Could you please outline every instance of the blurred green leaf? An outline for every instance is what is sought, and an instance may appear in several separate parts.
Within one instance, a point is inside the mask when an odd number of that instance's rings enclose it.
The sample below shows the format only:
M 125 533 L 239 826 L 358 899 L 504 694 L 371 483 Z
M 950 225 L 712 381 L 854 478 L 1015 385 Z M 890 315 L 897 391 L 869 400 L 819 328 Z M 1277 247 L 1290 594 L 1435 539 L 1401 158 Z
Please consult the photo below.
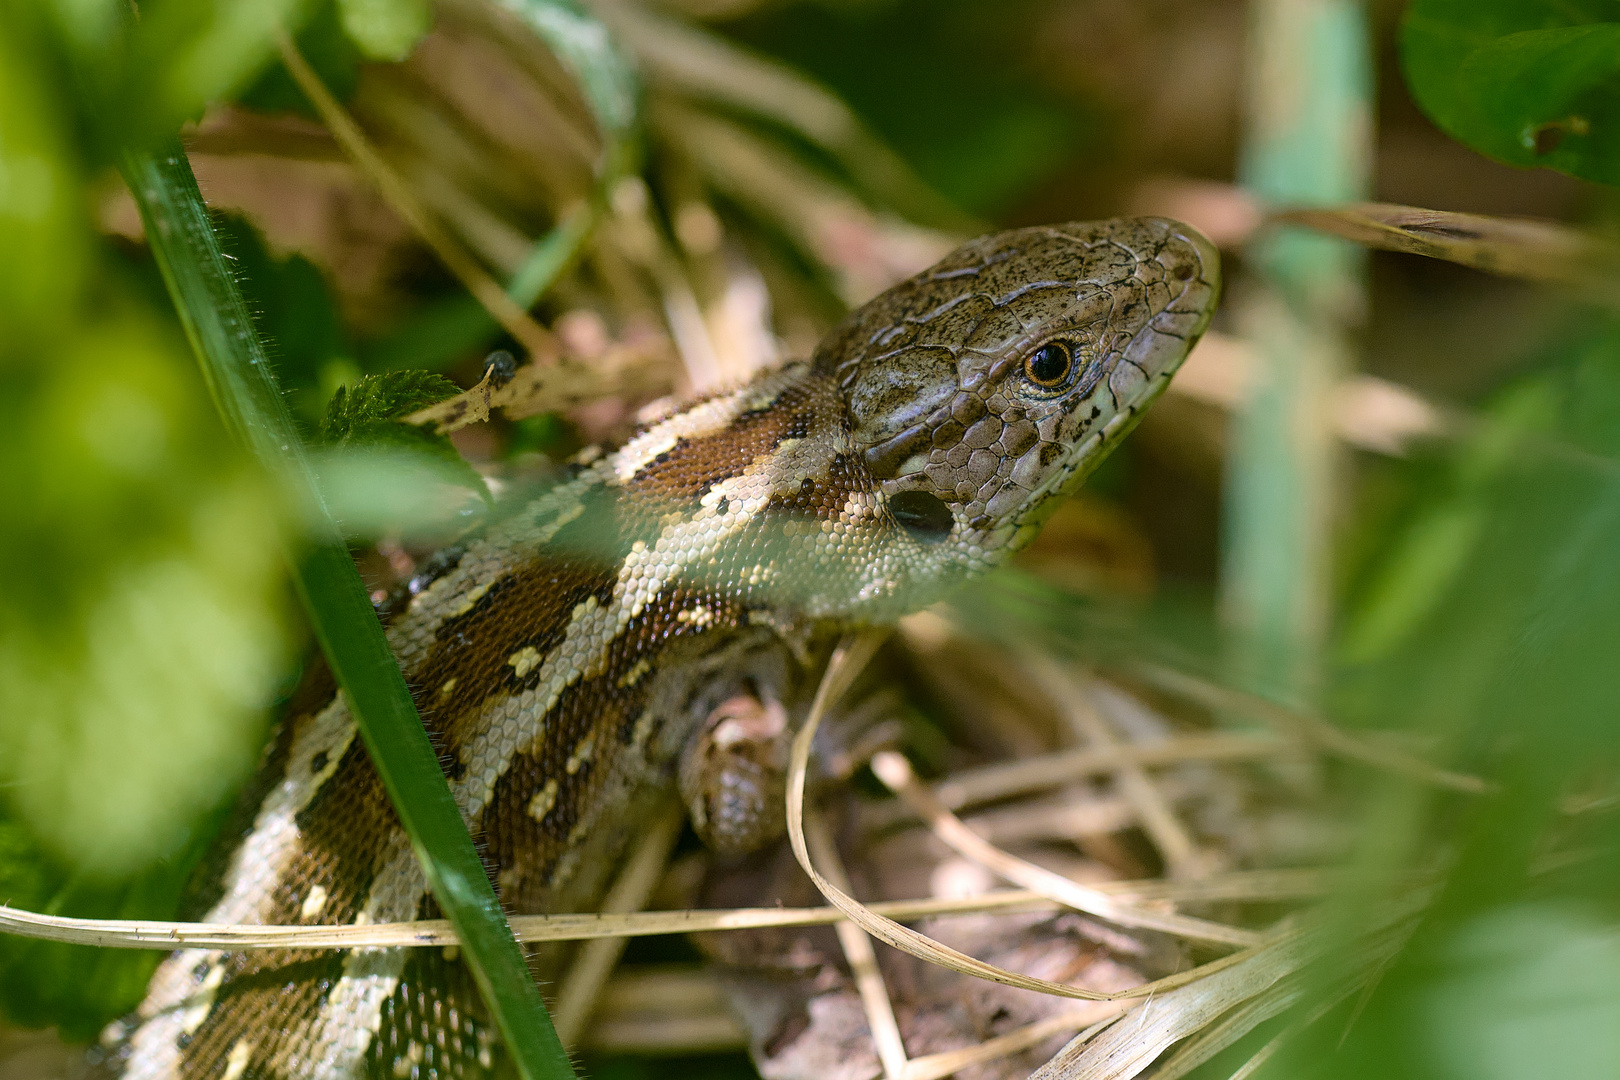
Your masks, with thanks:
M 304 24 L 294 36 L 299 51 L 339 102 L 348 102 L 358 83 L 361 53 L 343 29 L 335 0 L 316 0 Z M 267 113 L 294 112 L 314 120 L 320 118 L 279 60 L 268 65 L 236 98 L 244 106 Z
M 466 528 L 487 506 L 479 494 L 487 489 L 459 454 L 453 463 L 431 451 L 425 442 L 419 446 L 372 444 L 363 448 L 312 454 L 323 498 L 351 541 L 395 534 L 416 543 L 442 542 Z
M 1438 1080 L 1512 1080 L 1532 1076 L 1556 1076 L 1563 1080 L 1604 1080 L 1620 1075 L 1620 942 L 1611 923 L 1596 912 L 1536 903 L 1493 910 L 1459 927 L 1435 951 L 1436 974 L 1419 1001 L 1419 1045 L 1428 1050 L 1430 1075 Z
M 31 342 L 20 337 L 51 329 L 65 322 L 83 284 L 90 250 L 90 233 L 77 186 L 80 181 L 64 140 L 66 124 L 34 64 L 41 46 L 15 11 L 0 12 L 0 267 L 0 323 L 10 341 L 0 343 L 0 356 L 15 356 Z
M 135 318 L 85 315 L 83 325 L 63 330 L 49 367 L 13 384 L 0 409 L 7 435 L 0 452 L 10 483 L 7 514 L 0 519 L 0 554 L 10 566 L 27 566 L 0 609 L 0 765 L 9 786 L 6 797 L 59 855 L 116 877 L 173 848 L 189 823 L 224 797 L 250 768 L 263 727 L 263 710 L 283 662 L 279 525 L 269 490 L 225 444 L 172 339 Z
M 1406 523 L 1347 612 L 1338 643 L 1340 659 L 1347 664 L 1365 664 L 1401 646 L 1453 589 L 1487 524 L 1489 488 L 1525 449 L 1526 439 L 1535 434 L 1545 437 L 1554 430 L 1558 405 L 1556 389 L 1544 378 L 1511 388 L 1481 413 L 1475 432 L 1454 451 L 1443 493 L 1434 492 Z
M 70 128 L 61 111 L 74 100 L 61 67 L 32 64 L 63 49 L 45 23 L 0 11 L 0 181 L 14 190 L 0 205 L 16 227 L 0 227 L 0 293 L 5 331 L 0 337 L 0 475 L 6 476 L 4 513 L 0 513 L 0 560 L 19 571 L 0 599 L 0 797 L 50 856 L 98 881 L 127 875 L 184 843 L 195 820 L 221 801 L 251 766 L 263 730 L 264 708 L 284 659 L 278 508 L 270 491 L 225 441 L 176 334 L 95 244 L 81 164 L 54 134 Z
M 1551 167 L 1582 178 L 1620 184 L 1620 19 L 1614 5 L 1606 0 L 1417 0 L 1406 10 L 1401 37 L 1402 65 L 1413 95 L 1428 114 L 1447 133 L 1487 155 L 1515 165 Z
M 407 57 L 430 28 L 432 20 L 431 4 L 426 0 L 337 0 L 344 30 L 365 57 L 372 60 L 397 62 Z
M 165 111 L 153 123 L 190 116 L 207 102 L 228 97 L 250 81 L 268 63 L 274 50 L 274 35 L 282 26 L 297 26 L 305 0 L 160 0 L 142 5 L 133 43 L 135 65 L 129 73 L 131 92 L 138 86 L 146 98 L 160 102 Z
M 0 1011 L 13 1022 L 30 1027 L 56 1026 L 64 1039 L 88 1040 L 110 1021 L 135 1007 L 162 953 L 148 950 L 110 950 L 0 935 Z M 66 870 L 37 845 L 30 829 L 0 815 L 0 901 L 29 910 L 86 918 L 159 919 L 171 917 L 190 868 L 211 830 L 201 828 L 183 855 L 156 863 L 128 882 L 101 883 Z

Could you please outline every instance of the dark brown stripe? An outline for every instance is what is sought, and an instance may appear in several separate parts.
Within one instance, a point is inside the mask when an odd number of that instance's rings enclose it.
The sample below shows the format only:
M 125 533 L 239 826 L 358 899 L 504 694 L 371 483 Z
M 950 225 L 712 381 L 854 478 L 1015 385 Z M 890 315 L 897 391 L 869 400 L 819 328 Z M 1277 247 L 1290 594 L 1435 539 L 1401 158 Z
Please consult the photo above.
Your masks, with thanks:
M 784 440 L 808 436 L 814 421 L 814 405 L 805 387 L 793 386 L 783 392 L 771 406 L 739 414 L 725 429 L 713 435 L 694 439 L 680 437 L 672 447 L 640 468 L 624 487 L 630 492 L 657 500 L 687 500 L 700 498 L 716 484 L 743 471 L 760 457 L 774 452 Z
M 305 1026 L 317 1013 L 324 996 L 342 975 L 343 953 L 288 952 L 233 954 L 227 961 L 231 966 L 226 982 L 217 991 L 214 1010 L 190 1038 L 182 1037 L 181 1072 L 187 1079 L 222 1076 L 237 1042 L 245 1037 L 254 1045 L 244 1077 L 273 1077 L 287 1074 L 274 1066 L 291 1054 L 307 1057 L 315 1048 L 303 1044 L 309 1033 Z
M 425 725 L 444 746 L 460 745 L 460 723 L 476 717 L 479 705 L 491 696 L 518 693 L 537 683 L 540 665 L 538 660 L 521 673 L 509 660 L 527 648 L 533 648 L 541 659 L 563 641 L 575 607 L 594 596 L 600 605 L 610 603 L 617 570 L 538 557 L 496 582 L 470 612 L 447 621 L 438 631 L 436 644 L 409 678 Z M 484 602 L 494 594 L 499 601 Z
M 542 742 L 536 753 L 518 753 L 498 782 L 480 825 L 483 850 L 494 861 L 504 904 L 515 912 L 541 911 L 550 903 L 552 870 L 568 849 L 567 841 L 576 824 L 597 814 L 597 804 L 645 713 L 649 692 L 675 647 L 691 640 L 731 634 L 746 621 L 746 611 L 736 602 L 711 594 L 676 588 L 656 597 L 611 645 L 601 675 L 574 683 L 563 691 L 547 720 Z M 549 812 L 539 822 L 529 813 L 530 801 L 554 779 L 558 787 Z M 578 763 L 572 775 L 566 766 L 586 735 L 595 732 L 590 761 Z M 712 614 L 702 624 L 680 617 L 701 604 Z M 668 772 L 671 762 L 648 762 L 642 766 L 653 772 Z

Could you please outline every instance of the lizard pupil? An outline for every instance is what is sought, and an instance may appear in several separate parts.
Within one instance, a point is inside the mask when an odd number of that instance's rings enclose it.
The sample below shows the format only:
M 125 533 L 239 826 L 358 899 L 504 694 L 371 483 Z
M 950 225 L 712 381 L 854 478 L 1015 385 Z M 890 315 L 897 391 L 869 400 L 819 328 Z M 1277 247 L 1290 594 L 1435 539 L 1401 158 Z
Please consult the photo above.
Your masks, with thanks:
M 924 491 L 904 491 L 889 498 L 888 507 L 898 523 L 922 539 L 937 541 L 948 535 L 954 522 L 952 511 L 937 497 Z
M 1051 342 L 1042 346 L 1029 356 L 1025 364 L 1026 375 L 1038 386 L 1048 389 L 1060 385 L 1068 376 L 1072 367 L 1072 353 L 1064 343 Z

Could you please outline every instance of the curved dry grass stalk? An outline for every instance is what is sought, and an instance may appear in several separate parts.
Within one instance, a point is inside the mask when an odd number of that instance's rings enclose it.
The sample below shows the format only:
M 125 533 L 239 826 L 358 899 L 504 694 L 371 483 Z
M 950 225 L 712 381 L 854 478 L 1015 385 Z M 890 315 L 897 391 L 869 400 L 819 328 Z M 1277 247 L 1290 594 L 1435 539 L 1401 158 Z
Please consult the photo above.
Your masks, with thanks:
M 1124 1002 L 1098 1002 L 1074 1009 L 987 1040 L 976 1046 L 938 1053 L 907 1061 L 902 1080 L 941 1080 L 957 1072 L 1023 1051 L 1054 1035 L 1077 1028 L 1084 1028 L 1071 1042 L 1083 1043 L 1094 1037 L 1116 1021 L 1132 1005 Z
M 1427 898 L 1421 891 L 1375 911 L 1361 935 L 1348 945 L 1343 937 L 1344 925 L 1318 918 L 1310 926 L 1247 954 L 1241 962 L 1196 983 L 1159 996 L 1133 1011 L 1131 1022 L 1115 1025 L 1100 1038 L 1084 1043 L 1075 1039 L 1033 1075 L 1029 1080 L 1129 1080 L 1142 1072 L 1172 1045 L 1197 1033 L 1204 1032 L 1168 1062 L 1160 1076 L 1179 1077 L 1302 998 L 1308 989 L 1303 973 L 1307 964 L 1336 951 L 1347 959 L 1346 987 L 1324 1004 L 1329 1006 L 1356 991 L 1403 946 Z M 1308 1020 L 1320 1016 L 1320 1007 L 1310 1012 Z
M 460 944 L 447 920 L 336 926 L 275 926 L 154 921 L 80 919 L 39 914 L 0 905 L 0 931 L 21 937 L 103 947 L 170 950 L 181 946 L 230 950 L 389 947 L 444 947 Z M 630 915 L 588 913 L 511 917 L 515 936 L 527 943 L 553 942 L 721 931 L 833 925 L 847 916 L 837 907 L 797 909 L 769 908 L 643 912 Z M 1108 882 L 1092 886 L 1100 891 L 1139 900 L 1163 899 L 1180 902 L 1229 901 L 1275 902 L 1321 898 L 1332 882 L 1325 872 L 1312 870 L 1234 872 L 1195 882 L 1138 881 Z M 870 911 L 894 919 L 922 919 L 987 913 L 1053 910 L 1062 906 L 1029 890 L 1003 890 L 969 897 L 887 901 L 869 904 Z
M 850 968 L 867 1018 L 875 1048 L 886 1080 L 900 1080 L 907 1075 L 908 1059 L 890 998 L 869 937 L 853 923 L 842 921 L 835 924 L 835 931 Z M 818 814 L 805 821 L 807 839 L 828 876 L 841 889 L 847 891 L 850 886 L 835 845 Z
M 789 839 L 797 861 L 820 892 L 863 930 L 899 950 L 948 969 L 1004 985 L 1055 996 L 1095 1001 L 1114 1001 L 1147 997 L 1198 981 L 1297 938 L 1298 931 L 1286 930 L 1264 945 L 1251 948 L 1184 972 L 1115 993 L 1104 993 L 1028 976 L 977 960 L 879 914 L 841 890 L 815 867 L 808 850 L 804 826 L 806 780 L 813 737 L 828 707 L 839 699 L 881 642 L 883 632 L 870 630 L 846 636 L 835 653 L 804 725 L 793 742 L 787 794 L 787 818 Z

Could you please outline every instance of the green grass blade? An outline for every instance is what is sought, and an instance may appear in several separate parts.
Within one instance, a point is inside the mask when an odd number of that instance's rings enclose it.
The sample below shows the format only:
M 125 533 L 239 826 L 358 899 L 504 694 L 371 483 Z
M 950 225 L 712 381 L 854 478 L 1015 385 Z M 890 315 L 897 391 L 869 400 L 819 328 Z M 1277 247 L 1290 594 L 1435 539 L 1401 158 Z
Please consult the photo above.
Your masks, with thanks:
M 458 931 L 469 964 L 520 1074 L 528 1080 L 550 1080 L 574 1075 L 449 790 L 407 688 L 337 528 L 319 498 L 307 460 L 237 286 L 219 246 L 187 160 L 176 143 L 158 155 L 131 154 L 122 167 L 141 211 L 148 239 L 226 424 L 272 470 L 286 478 L 313 529 L 308 549 L 295 559 L 295 580 L 322 647 L 358 721 L 362 737 L 406 829 L 438 903 Z

